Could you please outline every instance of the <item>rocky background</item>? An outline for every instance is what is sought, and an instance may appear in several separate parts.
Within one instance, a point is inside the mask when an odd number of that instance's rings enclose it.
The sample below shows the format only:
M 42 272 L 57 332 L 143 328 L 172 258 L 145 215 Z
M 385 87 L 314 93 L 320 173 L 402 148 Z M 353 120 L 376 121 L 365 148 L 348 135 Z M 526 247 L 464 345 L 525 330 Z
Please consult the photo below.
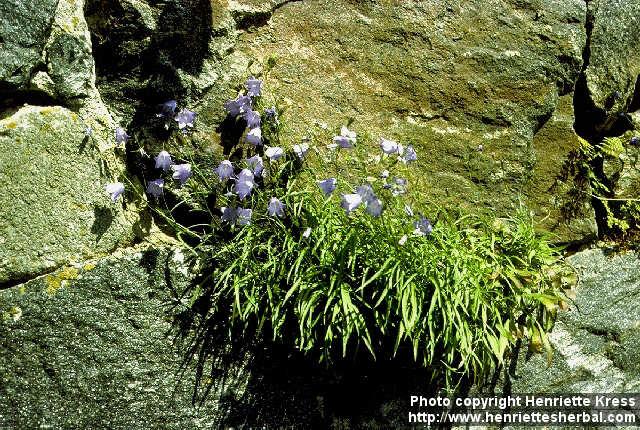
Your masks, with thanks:
M 536 212 L 541 227 L 578 252 L 567 259 L 579 274 L 576 301 L 561 317 L 550 338 L 556 351 L 550 368 L 541 354 L 522 353 L 506 384 L 514 391 L 638 391 L 640 380 L 640 261 L 634 252 L 617 253 L 591 247 L 607 227 L 607 211 L 592 196 L 591 184 L 577 160 L 582 138 L 594 145 L 611 136 L 624 136 L 623 152 L 592 169 L 610 187 L 612 199 L 640 197 L 640 146 L 629 139 L 640 126 L 640 92 L 635 90 L 640 72 L 640 3 L 630 0 L 513 0 L 469 1 L 267 0 L 1 0 L 0 9 L 0 428 L 150 428 L 208 428 L 226 424 L 364 425 L 389 424 L 403 418 L 396 399 L 417 375 L 387 368 L 388 381 L 370 380 L 381 368 L 333 374 L 288 354 L 241 356 L 208 364 L 193 353 L 170 314 L 179 304 L 180 292 L 195 275 L 188 264 L 188 252 L 158 229 L 144 203 L 132 197 L 113 205 L 104 191 L 104 184 L 126 174 L 135 182 L 143 180 L 139 149 L 154 154 L 163 148 L 206 161 L 222 153 L 223 101 L 234 96 L 239 84 L 250 73 L 261 74 L 269 64 L 269 90 L 287 106 L 287 132 L 295 142 L 322 126 L 337 130 L 348 118 L 372 136 L 386 135 L 421 149 L 416 190 L 445 205 L 508 215 L 521 201 Z M 169 140 L 149 119 L 168 98 L 198 112 L 197 129 L 188 141 Z M 114 127 L 126 127 L 134 142 L 123 149 L 114 146 Z M 340 402 L 349 396 L 365 400 L 347 411 Z

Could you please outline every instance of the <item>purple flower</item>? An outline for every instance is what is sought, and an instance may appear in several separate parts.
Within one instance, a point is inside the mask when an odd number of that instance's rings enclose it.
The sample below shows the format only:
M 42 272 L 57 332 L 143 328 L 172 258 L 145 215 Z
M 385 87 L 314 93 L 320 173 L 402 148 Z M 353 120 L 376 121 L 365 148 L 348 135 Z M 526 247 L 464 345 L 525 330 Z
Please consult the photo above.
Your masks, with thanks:
M 255 155 L 246 160 L 247 162 L 248 168 L 252 171 L 254 176 L 258 177 L 261 175 L 264 166 L 262 157 L 261 158 L 259 155 Z
M 160 168 L 164 171 L 166 171 L 170 168 L 173 163 L 170 155 L 168 152 L 163 150 L 156 156 L 155 161 L 155 168 Z
M 251 109 L 251 105 L 252 101 L 250 96 L 238 96 L 236 99 L 225 102 L 224 105 L 225 110 L 232 116 L 237 116 Z
M 364 202 L 368 202 L 368 201 L 373 199 L 376 197 L 374 193 L 373 188 L 368 184 L 363 184 L 365 185 L 358 186 L 356 189 L 356 193 L 359 194 Z
M 260 96 L 261 94 L 262 81 L 258 79 L 257 79 L 252 76 L 246 82 L 247 95 L 254 97 Z
M 127 143 L 127 142 L 130 137 L 124 129 L 120 127 L 117 127 L 115 131 L 115 135 L 116 143 L 120 145 L 121 144 L 123 145 Z
M 232 163 L 228 160 L 223 160 L 215 170 L 215 173 L 219 176 L 220 180 L 225 180 L 229 178 L 233 175 L 234 171 L 234 169 Z
M 249 131 L 246 136 L 246 141 L 256 146 L 262 145 L 262 139 L 261 128 L 257 127 L 250 130 Z
M 267 108 L 265 109 L 264 113 L 266 118 L 267 118 L 277 124 L 279 124 L 277 111 L 275 106 L 271 106 L 273 107 Z
M 348 214 L 359 207 L 363 201 L 361 195 L 357 194 L 343 194 L 341 201 L 341 206 L 346 212 Z
M 189 178 L 190 178 L 192 174 L 191 169 L 191 165 L 187 163 L 183 164 L 172 165 L 171 167 L 174 173 L 173 173 L 172 177 L 180 182 L 181 185 L 184 185 Z
M 416 161 L 417 159 L 417 155 L 412 145 L 408 145 L 403 156 L 402 155 L 401 159 L 404 163 Z
M 284 150 L 280 147 L 267 147 L 265 151 L 265 155 L 272 161 L 275 161 L 279 159 L 284 155 Z
M 114 183 L 110 183 L 106 185 L 105 189 L 107 193 L 111 195 L 111 198 L 113 202 L 117 202 L 116 201 L 120 195 L 124 193 L 125 189 L 124 184 L 120 182 L 116 182 Z
M 251 223 L 252 213 L 252 209 L 246 208 L 238 208 L 237 211 L 237 224 L 240 225 L 248 225 Z
M 234 189 L 240 199 L 240 200 L 244 200 L 248 196 L 249 196 L 255 185 L 253 173 L 248 169 L 243 169 L 238 176 Z
M 164 181 L 163 179 L 157 179 L 152 181 L 148 183 L 146 191 L 153 196 L 157 198 L 158 198 L 163 195 Z
M 259 112 L 255 111 L 251 109 L 248 109 L 243 115 L 243 117 L 247 123 L 247 128 L 252 129 L 260 127 L 261 123 L 261 118 Z
M 348 149 L 353 147 L 356 142 L 356 133 L 349 130 L 346 126 L 342 126 L 340 135 L 333 138 L 333 142 L 342 148 Z
M 431 223 L 428 219 L 421 215 L 420 214 L 419 220 L 415 221 L 414 224 L 415 229 L 413 234 L 424 236 L 431 234 L 433 227 Z
M 319 181 L 317 182 L 319 186 L 325 195 L 327 196 L 329 195 L 335 190 L 337 182 L 336 178 L 330 178 L 325 180 Z
M 406 193 L 407 185 L 407 180 L 402 178 L 394 178 L 392 183 L 390 184 L 385 184 L 383 187 L 386 189 L 391 189 L 392 193 L 393 196 L 397 196 Z
M 231 224 L 235 224 L 237 217 L 237 212 L 235 208 L 227 207 L 222 207 L 221 210 L 222 211 L 221 220 L 224 222 L 226 222 Z
M 284 205 L 278 198 L 274 197 L 269 200 L 270 201 L 268 205 L 267 211 L 270 217 L 271 216 L 284 217 Z
M 373 198 L 366 202 L 366 212 L 371 215 L 375 217 L 377 217 L 381 215 L 383 207 L 382 202 L 380 199 L 373 197 L 375 198 Z
M 293 146 L 293 150 L 296 155 L 301 159 L 303 159 L 306 155 L 309 149 L 309 148 L 308 144 L 304 143 L 300 144 L 296 144 Z
M 630 140 L 630 144 L 636 146 L 640 144 L 640 137 L 636 136 L 633 136 Z
M 196 115 L 196 113 L 185 108 L 180 111 L 175 117 L 175 120 L 178 124 L 179 129 L 185 129 L 185 127 L 193 128 Z
M 397 142 L 381 138 L 380 142 L 380 146 L 382 150 L 385 154 L 390 154 L 388 155 L 395 154 L 401 155 L 404 151 L 402 145 L 398 144 Z
M 156 114 L 157 117 L 163 117 L 172 118 L 174 115 L 177 108 L 177 102 L 174 100 L 169 100 L 162 104 L 160 108 L 161 109 L 160 113 Z

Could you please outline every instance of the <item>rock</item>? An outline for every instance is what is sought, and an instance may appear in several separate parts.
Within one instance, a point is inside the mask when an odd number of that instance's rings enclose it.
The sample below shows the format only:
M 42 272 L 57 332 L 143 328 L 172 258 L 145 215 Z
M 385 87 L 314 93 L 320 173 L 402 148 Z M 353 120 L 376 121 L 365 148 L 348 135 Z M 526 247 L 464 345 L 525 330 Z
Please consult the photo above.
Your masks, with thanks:
M 115 156 L 109 143 L 112 131 L 96 127 L 91 137 L 85 135 L 86 122 L 76 114 L 62 107 L 39 107 L 26 105 L 8 118 L 0 120 L 0 187 L 3 191 L 0 195 L 0 283 L 22 280 L 51 270 L 70 261 L 79 261 L 89 257 L 110 252 L 117 247 L 130 243 L 134 237 L 134 227 L 140 230 L 148 228 L 134 211 L 136 205 L 130 193 L 126 205 L 120 200 L 113 204 L 104 190 L 106 182 L 124 181 L 122 163 Z
M 223 411 L 219 411 L 219 400 L 227 396 L 242 395 L 243 385 L 241 364 L 225 372 L 226 381 L 218 380 L 214 373 L 198 375 L 192 363 L 185 366 L 188 350 L 173 344 L 171 308 L 179 302 L 181 292 L 191 279 L 181 249 L 146 245 L 137 249 L 127 249 L 106 258 L 66 267 L 57 272 L 0 292 L 0 400 L 0 427 L 7 428 L 144 428 L 216 428 Z M 191 403 L 196 380 L 211 378 L 203 383 L 212 389 L 206 402 L 197 406 Z
M 640 4 L 631 0 L 612 0 L 603 1 L 589 1 L 589 24 L 591 28 L 589 44 L 589 56 L 588 65 L 585 71 L 586 77 L 586 87 L 590 101 L 597 112 L 593 119 L 600 123 L 594 125 L 604 132 L 618 120 L 619 114 L 626 111 L 634 96 L 637 78 L 640 74 L 640 53 L 637 49 L 640 39 Z
M 58 0 L 42 0 L 25 2 L 21 0 L 3 0 L 0 5 L 0 92 L 14 91 L 20 89 L 26 89 L 33 73 L 43 64 L 42 57 L 44 46 L 47 41 Z
M 554 227 L 560 241 L 585 240 L 595 235 L 595 215 L 589 207 L 589 195 L 572 192 L 584 185 L 574 183 L 575 177 L 564 177 L 564 166 L 579 147 L 572 129 L 572 88 L 580 73 L 585 42 L 586 3 L 577 0 L 565 2 L 407 2 L 397 3 L 341 2 L 338 15 L 335 4 L 292 2 L 279 6 L 268 19 L 244 28 L 231 55 L 239 65 L 245 59 L 256 59 L 262 66 L 275 57 L 275 66 L 267 74 L 265 103 L 277 102 L 286 110 L 287 141 L 296 142 L 308 135 L 321 148 L 351 117 L 362 146 L 376 154 L 379 137 L 384 137 L 415 146 L 420 158 L 408 176 L 414 193 L 439 206 L 510 215 L 521 200 L 539 214 L 551 214 L 545 226 Z M 223 100 L 234 96 L 236 90 L 220 83 L 204 96 L 199 109 L 201 124 L 218 123 L 225 117 L 221 107 Z M 382 166 L 370 165 L 352 174 L 364 176 L 383 170 Z M 581 210 L 561 211 L 569 201 Z M 261 72 L 256 65 L 244 74 Z M 317 126 L 326 122 L 326 130 Z
M 549 367 L 543 354 L 529 354 L 523 349 L 516 363 L 515 372 L 510 379 L 511 391 L 515 393 L 570 393 L 575 392 L 594 393 L 617 392 L 622 393 L 637 392 L 640 387 L 640 348 L 640 294 L 640 255 L 631 252 L 608 257 L 601 249 L 590 249 L 576 254 L 568 258 L 568 262 L 578 271 L 579 283 L 576 291 L 577 295 L 568 311 L 559 313 L 559 319 L 548 337 L 554 349 L 553 359 Z

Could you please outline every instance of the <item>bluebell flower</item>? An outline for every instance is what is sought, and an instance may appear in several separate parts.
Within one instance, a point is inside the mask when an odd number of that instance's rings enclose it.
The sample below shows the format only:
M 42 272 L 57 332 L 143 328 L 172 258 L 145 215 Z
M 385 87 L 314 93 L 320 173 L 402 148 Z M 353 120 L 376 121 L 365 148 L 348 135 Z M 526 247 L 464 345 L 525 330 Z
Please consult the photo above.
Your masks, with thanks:
M 318 181 L 318 185 L 326 196 L 330 195 L 335 189 L 336 187 L 337 182 L 336 178 L 329 178 L 329 179 Z
M 303 159 L 306 155 L 309 149 L 309 145 L 305 143 L 300 143 L 302 144 L 296 144 L 293 146 L 293 150 L 296 155 L 301 159 Z
M 412 145 L 408 145 L 403 156 L 400 158 L 404 163 L 416 161 L 417 159 L 417 155 Z
M 262 80 L 257 79 L 252 76 L 246 82 L 247 95 L 253 97 L 257 97 L 261 95 Z
M 344 136 L 334 136 L 333 139 L 333 143 L 341 148 L 345 149 L 349 149 L 354 147 L 350 139 Z
M 235 208 L 229 207 L 222 207 L 221 210 L 222 211 L 221 220 L 230 224 L 235 224 L 237 217 L 237 212 Z
M 162 150 L 156 157 L 155 160 L 155 168 L 160 169 L 164 171 L 166 171 L 170 168 L 173 163 L 170 154 L 166 151 Z
M 116 143 L 119 145 L 125 145 L 130 137 L 124 129 L 118 126 L 115 130 L 115 137 Z
M 633 136 L 630 140 L 630 144 L 636 146 L 638 146 L 640 143 L 640 137 L 636 136 Z
M 271 106 L 273 107 L 267 108 L 265 109 L 264 113 L 266 118 L 270 120 L 277 125 L 279 123 L 277 111 L 275 106 Z
M 261 175 L 264 166 L 262 157 L 258 155 L 254 155 L 246 160 L 247 162 L 248 167 L 252 172 L 254 176 L 258 177 Z
M 403 178 L 394 178 L 391 184 L 387 183 L 382 186 L 386 189 L 391 189 L 392 195 L 397 196 L 406 193 L 407 187 L 407 180 Z
M 264 153 L 271 161 L 275 161 L 279 159 L 284 155 L 284 150 L 280 147 L 267 147 Z
M 341 201 L 341 207 L 346 210 L 347 215 L 356 209 L 361 205 L 363 201 L 361 195 L 356 193 L 354 194 L 343 194 Z
M 248 109 L 243 115 L 243 117 L 247 123 L 247 127 L 250 129 L 256 128 L 261 126 L 261 118 L 259 112 L 255 111 L 251 109 Z
M 164 184 L 164 180 L 160 178 L 149 182 L 146 191 L 151 195 L 157 198 L 159 198 L 163 193 Z
M 108 194 L 110 194 L 112 201 L 115 202 L 121 194 L 123 194 L 125 190 L 124 184 L 120 182 L 116 182 L 114 183 L 110 183 L 106 185 L 105 189 Z
M 380 142 L 380 146 L 383 152 L 388 155 L 395 154 L 402 155 L 404 151 L 403 147 L 397 142 L 381 138 Z
M 262 137 L 261 128 L 257 127 L 252 129 L 247 133 L 246 138 L 245 138 L 247 142 L 256 146 L 262 145 Z
M 382 201 L 374 196 L 374 197 L 366 202 L 366 212 L 371 215 L 375 217 L 377 217 L 381 215 L 383 208 L 383 206 Z
M 254 177 L 253 173 L 248 169 L 243 169 L 238 176 L 234 189 L 240 200 L 244 200 L 251 192 L 255 186 Z
M 185 108 L 180 111 L 175 117 L 175 120 L 178 124 L 179 129 L 185 129 L 186 127 L 193 128 L 196 115 L 196 113 Z
M 85 136 L 90 137 L 92 136 L 93 132 L 93 130 L 91 126 L 86 126 L 84 132 Z
M 184 185 L 189 178 L 190 178 L 192 174 L 191 169 L 191 165 L 187 163 L 185 164 L 175 164 L 171 166 L 172 170 L 174 172 L 172 176 L 174 179 L 179 181 L 181 185 Z
M 234 169 L 232 163 L 228 160 L 223 160 L 215 170 L 215 173 L 219 176 L 220 180 L 225 180 L 229 178 L 233 175 L 234 171 Z
M 229 100 L 224 103 L 224 107 L 230 115 L 234 116 L 238 116 L 242 114 L 251 109 L 252 103 L 252 98 L 246 95 L 242 95 L 233 100 Z
M 272 197 L 268 205 L 267 211 L 270 217 L 271 216 L 284 217 L 284 205 L 278 198 L 274 197 Z
M 251 223 L 252 213 L 252 209 L 246 208 L 238 208 L 237 211 L 237 224 L 240 225 L 248 225 Z
M 177 108 L 177 104 L 176 100 L 171 100 L 164 102 L 160 107 L 160 113 L 156 114 L 157 117 L 160 117 L 173 118 L 174 115 Z
M 424 216 L 420 215 L 419 219 L 413 223 L 415 227 L 414 234 L 422 236 L 430 235 L 433 230 L 433 227 L 430 221 Z
M 363 201 L 366 202 L 374 198 L 375 198 L 375 196 L 373 188 L 368 184 L 363 184 L 365 185 L 358 186 L 356 189 L 356 193 L 360 195 Z

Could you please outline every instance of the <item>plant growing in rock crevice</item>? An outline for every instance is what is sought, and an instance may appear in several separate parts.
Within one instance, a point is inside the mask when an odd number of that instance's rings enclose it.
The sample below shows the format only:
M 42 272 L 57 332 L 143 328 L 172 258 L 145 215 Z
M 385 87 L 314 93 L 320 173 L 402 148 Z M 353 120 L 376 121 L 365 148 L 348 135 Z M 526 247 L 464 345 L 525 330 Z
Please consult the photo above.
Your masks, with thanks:
M 529 214 L 523 209 L 511 218 L 490 220 L 476 216 L 446 213 L 435 205 L 411 204 L 409 183 L 396 172 L 418 159 L 415 148 L 381 137 L 373 163 L 382 170 L 378 177 L 367 177 L 353 184 L 341 177 L 328 177 L 328 166 L 335 166 L 343 153 L 365 145 L 355 131 L 345 125 L 324 150 L 307 141 L 284 144 L 279 109 L 262 100 L 262 81 L 250 77 L 243 93 L 223 105 L 232 122 L 245 129 L 238 143 L 245 157 L 220 160 L 217 165 L 203 166 L 174 162 L 169 154 L 161 151 L 154 160 L 159 177 L 148 181 L 146 191 L 158 201 L 164 198 L 165 174 L 172 170 L 174 183 L 188 189 L 185 197 L 210 214 L 205 231 L 180 224 L 172 216 L 172 207 L 153 206 L 159 216 L 196 241 L 194 252 L 205 269 L 199 282 L 179 304 L 193 315 L 195 327 L 217 327 L 222 317 L 226 336 L 254 335 L 284 343 L 329 363 L 365 349 L 373 358 L 388 358 L 400 353 L 433 370 L 433 377 L 451 388 L 467 376 L 481 377 L 503 360 L 510 347 L 525 335 L 539 337 L 549 348 L 545 334 L 562 299 L 547 270 L 557 263 L 556 251 L 534 230 Z M 416 208 L 430 209 L 431 221 L 418 212 Z M 181 124 L 172 101 L 172 116 Z M 364 163 L 356 152 L 351 159 Z M 209 342 L 195 342 L 203 348 Z

